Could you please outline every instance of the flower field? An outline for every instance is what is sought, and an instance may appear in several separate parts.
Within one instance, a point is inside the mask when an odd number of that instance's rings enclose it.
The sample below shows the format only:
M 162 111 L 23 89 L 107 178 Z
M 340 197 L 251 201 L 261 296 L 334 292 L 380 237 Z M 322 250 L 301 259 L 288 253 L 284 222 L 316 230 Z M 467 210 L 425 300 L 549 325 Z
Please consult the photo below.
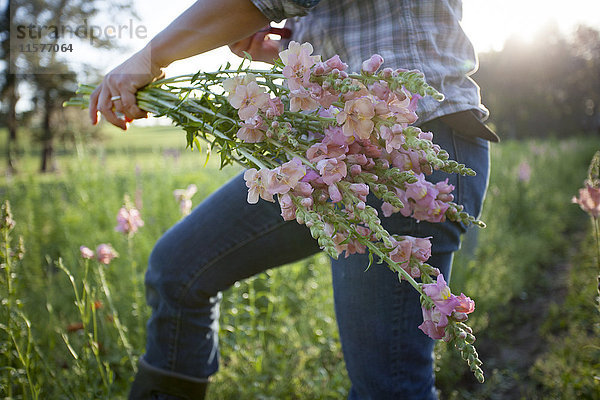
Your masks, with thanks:
M 239 171 L 235 166 L 219 171 L 216 159 L 185 149 L 185 132 L 171 127 L 134 128 L 125 134 L 106 128 L 103 142 L 63 150 L 58 160 L 60 171 L 54 175 L 35 175 L 32 150 L 26 147 L 21 158 L 21 174 L 0 180 L 0 199 L 10 201 L 14 229 L 5 214 L 2 221 L 0 287 L 0 398 L 81 399 L 124 399 L 139 356 L 144 352 L 144 324 L 149 314 L 143 295 L 143 271 L 155 240 L 194 205 Z M 492 176 L 482 219 L 489 226 L 482 230 L 471 230 L 453 265 L 452 284 L 455 291 L 468 293 L 478 304 L 470 319 L 488 381 L 479 385 L 459 356 L 438 345 L 438 385 L 443 399 L 541 399 L 600 398 L 600 317 L 595 306 L 595 253 L 588 216 L 570 202 L 586 177 L 587 167 L 600 141 L 588 138 L 559 141 L 505 142 L 492 146 Z M 210 399 L 343 399 L 349 388 L 337 335 L 327 258 L 324 254 L 268 272 L 238 284 L 224 294 L 221 322 L 222 367 L 209 390 Z M 127 226 L 124 208 L 141 212 L 133 230 Z M 101 244 L 109 245 L 119 256 L 107 261 L 106 246 L 97 254 Z M 81 245 L 96 255 L 83 259 Z

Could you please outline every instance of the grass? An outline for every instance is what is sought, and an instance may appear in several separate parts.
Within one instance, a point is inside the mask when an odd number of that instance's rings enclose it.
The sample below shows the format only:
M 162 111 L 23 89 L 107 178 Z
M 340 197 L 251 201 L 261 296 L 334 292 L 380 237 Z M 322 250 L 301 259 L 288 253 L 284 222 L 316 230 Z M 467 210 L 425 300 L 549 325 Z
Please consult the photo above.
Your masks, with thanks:
M 0 398 L 80 399 L 85 398 L 125 398 L 137 358 L 144 352 L 144 324 L 149 312 L 141 294 L 144 267 L 155 240 L 181 217 L 171 191 L 195 182 L 200 191 L 194 198 L 194 205 L 239 171 L 234 168 L 219 171 L 214 158 L 204 167 L 206 156 L 186 150 L 184 133 L 172 127 L 132 128 L 127 134 L 106 128 L 100 141 L 58 150 L 58 173 L 39 175 L 36 147 L 21 142 L 19 174 L 0 180 L 0 197 L 10 201 L 16 226 L 10 233 L 4 228 L 0 289 L 3 301 L 0 308 Z M 597 398 L 598 350 L 598 313 L 593 307 L 594 291 L 590 270 L 593 259 L 586 215 L 569 202 L 585 178 L 588 163 L 600 142 L 589 137 L 574 140 L 509 142 L 494 146 L 492 175 L 483 217 L 489 227 L 469 236 L 463 250 L 455 258 L 452 281 L 453 291 L 466 293 L 477 301 L 477 310 L 471 318 L 488 381 L 483 385 L 477 384 L 455 353 L 442 344 L 436 349 L 438 385 L 442 398 L 454 399 Z M 319 256 L 267 272 L 235 285 L 224 294 L 221 322 L 222 367 L 209 391 L 217 399 L 338 399 L 346 397 L 349 387 L 337 334 L 327 257 Z M 146 225 L 130 239 L 114 231 L 116 214 L 126 194 L 141 209 Z M 110 242 L 121 255 L 107 268 L 79 258 L 79 245 L 94 246 Z M 525 161 L 532 170 L 529 180 L 519 179 L 519 169 Z M 23 237 L 25 255 L 19 254 L 19 236 Z

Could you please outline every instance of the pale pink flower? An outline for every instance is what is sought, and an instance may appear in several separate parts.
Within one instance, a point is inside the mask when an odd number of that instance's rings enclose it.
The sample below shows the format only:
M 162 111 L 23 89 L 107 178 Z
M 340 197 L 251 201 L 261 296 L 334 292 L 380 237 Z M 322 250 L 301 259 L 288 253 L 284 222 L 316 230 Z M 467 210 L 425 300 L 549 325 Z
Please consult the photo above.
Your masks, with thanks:
M 401 238 L 411 244 L 411 255 L 415 258 L 421 262 L 426 262 L 430 258 L 431 254 L 431 248 L 432 246 L 430 241 L 431 237 L 424 238 L 420 238 L 409 236 L 404 236 Z
M 282 218 L 287 221 L 292 220 L 296 218 L 296 208 L 290 195 L 286 193 L 278 197 L 278 200 L 280 205 Z
M 255 116 L 247 120 L 242 123 L 240 128 L 237 133 L 238 138 L 247 143 L 257 143 L 262 141 L 264 137 L 267 127 L 263 119 L 260 115 L 255 115 Z
M 279 167 L 275 168 L 270 175 L 269 180 L 267 183 L 268 190 L 273 194 L 282 194 L 286 193 L 295 187 L 306 174 L 306 167 L 302 164 L 301 160 L 296 157 L 290 161 L 283 164 Z
M 80 246 L 80 254 L 82 258 L 87 259 L 93 259 L 95 254 L 94 254 L 93 250 L 92 250 L 85 246 Z
M 268 184 L 272 171 L 263 168 L 259 171 L 253 168 L 251 168 L 244 172 L 244 178 L 246 182 L 246 186 L 249 188 L 247 200 L 249 204 L 256 204 L 260 198 L 274 203 L 273 193 L 268 190 Z
M 574 196 L 572 199 L 572 203 L 580 204 L 578 205 L 586 212 L 594 218 L 598 218 L 600 214 L 600 188 L 594 188 L 588 184 L 585 188 L 579 190 L 579 198 Z
M 436 283 L 426 284 L 422 284 L 423 291 L 434 303 L 437 309 L 444 315 L 449 316 L 454 311 L 456 307 L 460 305 L 460 301 L 456 296 L 452 294 L 442 274 L 438 274 Z
M 263 87 L 259 86 L 254 80 L 246 85 L 238 85 L 234 93 L 228 97 L 229 101 L 234 108 L 238 109 L 238 114 L 241 120 L 247 120 L 255 116 L 260 109 L 264 109 L 268 104 L 270 98 Z
M 243 75 L 237 75 L 231 78 L 229 78 L 223 81 L 223 87 L 225 91 L 229 93 L 228 98 L 229 99 L 235 95 L 238 86 L 243 86 L 247 85 L 251 82 L 256 82 L 255 75 L 250 73 Z
M 531 174 L 531 168 L 528 162 L 524 161 L 519 164 L 518 171 L 518 177 L 519 181 L 526 183 L 530 182 Z
M 277 97 L 269 99 L 265 113 L 266 117 L 270 119 L 271 119 L 282 114 L 283 114 L 284 109 L 284 105 L 282 101 L 279 97 Z
M 441 313 L 437 307 L 433 307 L 429 309 L 422 306 L 423 322 L 418 328 L 420 329 L 431 338 L 436 340 L 441 339 L 445 336 L 445 328 L 448 322 L 447 317 Z
M 475 309 L 475 302 L 471 299 L 462 293 L 461 294 L 461 295 L 456 297 L 459 301 L 459 304 L 455 307 L 455 311 L 461 313 L 467 314 L 472 313 Z
M 173 192 L 175 199 L 179 204 L 181 214 L 185 216 L 190 214 L 192 207 L 192 203 L 191 199 L 197 192 L 197 187 L 195 184 L 191 184 L 185 189 L 177 189 Z
M 320 61 L 320 56 L 311 56 L 313 49 L 312 45 L 309 43 L 304 43 L 301 45 L 297 42 L 291 41 L 287 49 L 279 53 L 280 58 L 284 65 L 282 72 L 287 79 L 288 86 L 290 90 L 296 90 L 306 86 L 309 84 L 310 74 L 310 68 L 316 63 Z
M 345 136 L 350 137 L 354 136 L 357 139 L 367 139 L 369 138 L 374 127 L 374 123 L 372 119 L 375 115 L 374 105 L 368 97 L 361 97 L 353 100 L 348 100 L 345 104 L 344 110 L 339 113 L 336 117 L 337 124 L 342 124 L 343 132 Z
M 386 126 L 382 126 L 379 131 L 379 135 L 385 142 L 385 148 L 388 153 L 390 153 L 394 150 L 401 149 L 404 144 L 406 140 L 405 136 L 402 132 L 402 128 L 400 124 L 396 124 L 391 127 Z
M 99 262 L 106 265 L 110 264 L 111 260 L 118 257 L 118 253 L 114 250 L 110 244 L 101 244 L 97 246 L 96 253 L 96 257 Z
M 362 71 L 368 74 L 374 74 L 380 67 L 383 63 L 384 61 L 383 57 L 378 54 L 375 54 L 370 57 L 370 59 L 366 60 L 362 63 Z
M 290 111 L 295 112 L 303 110 L 304 111 L 311 111 L 315 110 L 319 107 L 319 103 L 312 97 L 310 92 L 304 88 L 298 88 L 290 91 Z
M 367 184 L 363 183 L 353 183 L 349 185 L 349 189 L 362 201 L 366 202 L 368 194 L 369 194 L 369 187 Z
M 338 159 L 334 158 L 332 159 L 324 159 L 318 162 L 316 166 L 323 180 L 326 185 L 331 185 L 335 183 L 340 181 L 347 176 L 347 168 L 345 163 Z
M 136 208 L 124 206 L 119 211 L 117 215 L 117 225 L 115 228 L 115 230 L 124 234 L 132 234 L 138 231 L 139 227 L 144 226 L 144 221 L 142 220 L 140 212 Z
M 337 184 L 334 183 L 328 186 L 328 193 L 330 198 L 333 203 L 335 203 L 339 202 L 343 200 L 343 197 L 337 185 Z

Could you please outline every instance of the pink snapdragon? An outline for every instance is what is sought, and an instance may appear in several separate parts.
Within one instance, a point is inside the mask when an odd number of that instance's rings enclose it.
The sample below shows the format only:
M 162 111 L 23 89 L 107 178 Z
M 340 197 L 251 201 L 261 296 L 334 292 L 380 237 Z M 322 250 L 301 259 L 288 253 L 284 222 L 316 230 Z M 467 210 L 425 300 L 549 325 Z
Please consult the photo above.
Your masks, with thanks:
M 316 63 L 320 61 L 320 56 L 311 56 L 313 49 L 312 45 L 309 43 L 298 44 L 300 43 L 291 40 L 287 49 L 279 53 L 280 58 L 284 65 L 282 72 L 287 79 L 288 86 L 290 90 L 296 90 L 308 86 L 311 72 L 310 68 Z
M 316 166 L 323 180 L 326 185 L 332 185 L 335 183 L 340 181 L 347 176 L 347 169 L 346 164 L 342 161 L 336 158 L 327 158 L 329 159 L 324 159 L 318 162 Z
M 373 54 L 369 59 L 364 61 L 362 64 L 361 70 L 364 72 L 368 74 L 373 74 L 380 68 L 384 61 L 383 57 L 382 56 L 378 54 Z
M 442 274 L 438 274 L 436 283 L 426 284 L 423 285 L 423 292 L 430 297 L 439 311 L 444 315 L 449 316 L 461 302 L 456 296 L 452 294 Z
M 589 184 L 584 188 L 579 190 L 579 197 L 572 197 L 572 203 L 578 204 L 581 208 L 584 211 L 594 218 L 598 218 L 600 214 L 600 188 L 595 188 Z
M 261 142 L 264 138 L 267 128 L 267 127 L 263 119 L 260 115 L 254 115 L 254 116 L 241 123 L 241 127 L 237 133 L 238 138 L 247 143 L 256 143 Z
M 375 110 L 372 101 L 367 97 L 361 97 L 353 100 L 349 100 L 345 103 L 344 110 L 339 113 L 336 117 L 337 124 L 343 124 L 342 126 L 344 135 L 348 137 L 354 137 L 357 139 L 368 139 L 373 131 L 374 123 L 372 119 L 375 115 Z
M 144 221 L 142 220 L 140 212 L 136 208 L 132 207 L 125 206 L 119 209 L 117 216 L 117 225 L 114 229 L 117 231 L 127 235 L 136 233 L 140 227 L 144 226 Z
M 249 189 L 247 199 L 248 203 L 252 204 L 256 204 L 260 198 L 270 202 L 274 202 L 273 193 L 269 191 L 268 184 L 272 171 L 264 168 L 258 171 L 253 168 L 245 170 L 244 177 L 246 185 Z
M 96 249 L 96 257 L 99 262 L 103 264 L 108 265 L 114 258 L 118 257 L 118 253 L 114 250 L 110 244 L 99 244 Z
M 455 307 L 455 311 L 461 313 L 468 314 L 472 313 L 475 309 L 475 302 L 464 294 L 465 293 L 461 293 L 461 295 L 456 297 L 458 298 L 459 304 Z
M 290 91 L 290 111 L 294 112 L 301 111 L 314 111 L 319 107 L 319 103 L 311 96 L 311 92 L 304 88 L 299 88 Z
M 298 158 L 295 158 L 290 161 L 285 163 L 271 171 L 267 184 L 267 190 L 273 194 L 283 194 L 295 188 L 300 181 L 306 174 L 306 168 Z
M 233 93 L 228 98 L 231 105 L 238 110 L 238 114 L 241 120 L 247 120 L 255 116 L 259 110 L 266 108 L 269 101 L 269 96 L 266 92 L 264 87 L 259 86 L 254 80 L 245 85 L 238 85 Z
M 436 340 L 443 339 L 445 335 L 445 327 L 447 326 L 448 322 L 447 316 L 442 314 L 437 307 L 427 308 L 422 306 L 423 322 L 418 328 L 420 329 L 431 338 Z

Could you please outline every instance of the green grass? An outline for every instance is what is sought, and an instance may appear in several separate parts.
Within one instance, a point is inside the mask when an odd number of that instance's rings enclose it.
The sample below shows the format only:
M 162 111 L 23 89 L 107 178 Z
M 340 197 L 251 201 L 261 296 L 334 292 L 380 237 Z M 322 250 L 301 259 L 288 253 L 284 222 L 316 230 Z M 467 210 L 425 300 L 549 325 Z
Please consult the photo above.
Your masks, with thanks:
M 181 216 L 171 191 L 195 182 L 199 189 L 194 205 L 240 170 L 232 167 L 219 172 L 215 156 L 204 167 L 206 156 L 185 149 L 185 134 L 174 127 L 133 128 L 125 134 L 115 129 L 103 129 L 102 140 L 57 151 L 58 173 L 39 175 L 36 148 L 22 139 L 18 174 L 0 180 L 0 198 L 10 200 L 16 225 L 10 239 L 4 236 L 0 288 L 3 299 L 0 310 L 0 398 L 80 399 L 85 398 L 125 398 L 137 358 L 144 352 L 144 322 L 150 313 L 143 301 L 143 271 L 155 240 Z M 564 141 L 508 142 L 493 146 L 493 169 L 483 217 L 489 227 L 477 233 L 477 249 L 472 251 L 472 237 L 455 259 L 452 280 L 453 292 L 464 292 L 476 300 L 477 308 L 471 319 L 488 381 L 478 385 L 455 352 L 441 344 L 437 350 L 438 385 L 443 398 L 467 399 L 547 398 L 548 393 L 576 394 L 580 398 L 596 398 L 598 367 L 590 361 L 591 349 L 599 348 L 597 325 L 582 325 L 583 321 L 598 321 L 598 314 L 589 304 L 595 298 L 589 264 L 593 258 L 587 236 L 589 226 L 585 214 L 570 202 L 585 177 L 588 163 L 600 142 L 589 138 Z M 236 285 L 224 294 L 221 322 L 222 367 L 209 390 L 215 399 L 342 399 L 349 388 L 337 334 L 327 257 L 319 256 L 267 272 Z M 116 214 L 126 194 L 140 207 L 146 226 L 129 239 L 114 231 Z M 98 243 L 111 243 L 121 255 L 106 268 L 79 258 L 79 245 L 94 248 Z M 532 170 L 529 182 L 518 180 L 518 167 L 526 159 Z M 23 237 L 26 254 L 18 259 L 18 235 Z M 12 252 L 5 251 L 5 243 L 11 243 Z M 84 329 L 73 330 L 80 322 Z M 96 300 L 103 306 L 95 310 Z

